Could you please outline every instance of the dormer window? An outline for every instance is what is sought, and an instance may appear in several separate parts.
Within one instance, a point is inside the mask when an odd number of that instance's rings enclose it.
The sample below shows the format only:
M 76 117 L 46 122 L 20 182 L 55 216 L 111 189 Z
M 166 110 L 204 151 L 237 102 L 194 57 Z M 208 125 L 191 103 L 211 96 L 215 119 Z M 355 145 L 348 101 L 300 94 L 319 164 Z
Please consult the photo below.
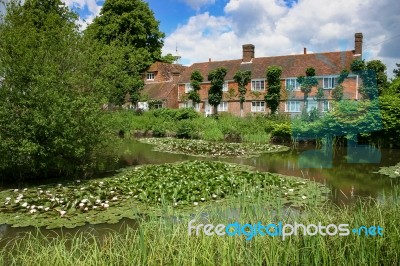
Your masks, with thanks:
M 151 81 L 154 80 L 154 72 L 147 72 L 147 80 Z

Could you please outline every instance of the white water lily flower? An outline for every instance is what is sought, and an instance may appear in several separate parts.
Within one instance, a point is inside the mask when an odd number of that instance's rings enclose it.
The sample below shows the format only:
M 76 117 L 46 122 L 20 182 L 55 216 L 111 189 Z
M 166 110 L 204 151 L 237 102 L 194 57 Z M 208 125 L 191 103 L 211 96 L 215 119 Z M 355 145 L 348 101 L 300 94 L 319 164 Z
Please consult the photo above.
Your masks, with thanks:
M 25 202 L 20 206 L 25 207 L 27 207 L 28 203 L 26 202 Z
M 100 199 L 96 199 L 96 204 L 100 204 L 101 202 L 101 200 Z
M 105 183 L 103 182 L 99 182 L 99 185 L 103 185 Z
M 42 194 L 43 192 L 43 190 L 39 190 L 39 194 Z
M 59 187 L 63 186 L 61 185 L 63 184 L 58 184 Z
M 205 201 L 205 198 L 201 198 L 201 201 Z
M 23 198 L 23 194 L 19 194 L 17 198 L 15 198 L 19 200 Z
M 84 190 L 85 188 L 86 187 L 81 187 L 80 190 Z
M 11 197 L 7 197 L 6 200 L 6 201 L 10 201 L 11 199 Z
M 289 192 L 293 192 L 295 190 L 293 189 L 288 189 Z
M 51 198 L 50 201 L 53 202 L 55 201 L 55 198 Z
M 179 204 L 176 202 L 175 201 L 174 206 L 177 206 Z
M 198 202 L 193 202 L 194 207 L 195 206 L 198 206 Z
M 212 194 L 212 198 L 215 198 L 213 199 L 217 198 L 217 195 L 216 194 Z
M 33 205 L 29 208 L 34 209 L 37 207 L 34 205 Z
M 27 191 L 27 187 L 26 189 L 25 187 L 23 191 Z
M 105 201 L 105 204 L 108 204 L 109 202 L 110 201 Z
M 135 195 L 134 198 L 137 198 L 138 196 L 139 195 Z
M 82 182 L 80 180 L 76 180 L 77 184 L 78 183 Z
M 86 207 L 85 206 L 84 211 L 88 211 L 88 208 Z
M 13 202 L 18 203 L 19 203 L 20 199 L 17 199 Z
M 119 199 L 117 197 L 113 197 L 112 200 L 113 201 L 117 201 Z M 159 200 L 160 202 L 160 197 Z
M 36 209 L 32 209 L 29 211 L 31 214 L 36 213 L 37 210 Z
M 306 196 L 302 196 L 302 198 L 303 200 L 307 198 Z
M 46 211 L 47 211 L 51 208 L 47 207 L 43 209 L 45 210 Z
M 131 191 L 127 193 L 130 195 L 132 195 L 134 193 Z
M 91 208 L 96 209 L 97 209 L 97 206 L 94 206 Z
M 79 207 L 82 207 L 86 204 L 83 203 L 79 203 Z
M 87 203 L 88 201 L 88 199 L 83 199 L 82 198 L 81 203 Z
M 109 206 L 109 204 L 104 204 L 103 206 L 104 208 L 108 208 Z
M 19 190 L 18 189 L 14 189 L 14 192 L 18 192 Z
M 63 217 L 66 213 L 67 212 L 63 210 L 61 211 L 60 212 L 60 216 Z
M 285 196 L 289 194 L 288 193 L 284 193 Z
M 111 190 L 113 191 L 110 191 L 110 194 L 114 194 L 115 191 Z
M 39 206 L 36 208 L 40 209 L 43 209 L 43 206 Z

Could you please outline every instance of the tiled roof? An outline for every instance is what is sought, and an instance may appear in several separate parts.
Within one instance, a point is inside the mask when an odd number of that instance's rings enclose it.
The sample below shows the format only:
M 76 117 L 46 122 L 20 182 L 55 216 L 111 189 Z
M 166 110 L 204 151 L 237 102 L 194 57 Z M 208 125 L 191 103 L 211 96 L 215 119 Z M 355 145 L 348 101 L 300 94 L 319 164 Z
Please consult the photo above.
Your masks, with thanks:
M 353 51 L 344 51 L 342 52 L 336 52 L 316 53 L 293 55 L 254 58 L 251 63 L 242 63 L 242 59 L 221 61 L 215 61 L 199 63 L 196 63 L 185 69 L 179 81 L 181 83 L 189 83 L 191 74 L 194 70 L 199 70 L 203 76 L 205 81 L 207 81 L 207 77 L 209 72 L 219 67 L 223 67 L 227 69 L 227 74 L 224 80 L 233 80 L 233 77 L 238 70 L 250 70 L 252 73 L 252 79 L 262 79 L 266 76 L 265 72 L 268 66 L 276 65 L 282 67 L 282 74 L 281 78 L 297 77 L 301 75 L 305 75 L 305 70 L 309 67 L 315 67 L 317 76 L 332 75 L 337 75 L 344 69 L 349 69 L 354 56 Z
M 160 100 L 166 99 L 173 89 L 175 88 L 176 84 L 175 82 L 160 82 L 156 83 L 146 84 L 141 92 L 141 95 L 145 95 L 149 96 L 149 99 Z
M 160 62 L 156 62 L 152 64 L 147 71 L 148 72 L 159 72 L 158 75 L 163 78 L 161 79 L 164 81 L 168 81 L 171 79 L 172 75 L 174 72 L 181 73 L 186 69 L 186 67 L 178 64 L 172 64 Z

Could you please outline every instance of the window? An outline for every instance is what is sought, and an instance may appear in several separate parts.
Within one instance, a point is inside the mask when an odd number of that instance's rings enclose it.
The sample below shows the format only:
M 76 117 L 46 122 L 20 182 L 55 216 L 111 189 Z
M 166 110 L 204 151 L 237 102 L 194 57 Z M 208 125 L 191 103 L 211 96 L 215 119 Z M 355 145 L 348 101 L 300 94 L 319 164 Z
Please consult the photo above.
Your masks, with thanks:
M 300 84 L 298 83 L 296 78 L 289 78 L 291 79 L 286 79 L 286 90 L 291 91 L 297 90 L 296 91 L 300 90 Z
M 163 104 L 161 103 L 157 103 L 153 105 L 154 107 L 152 108 L 157 109 L 163 108 Z
M 224 82 L 222 90 L 223 92 L 227 92 L 228 90 L 228 82 Z
M 220 103 L 217 108 L 218 111 L 220 112 L 224 112 L 228 111 L 228 102 L 220 102 Z
M 326 77 L 328 78 L 323 78 L 323 88 L 326 89 L 331 89 L 335 87 L 336 78 L 334 77 Z
M 190 83 L 186 83 L 185 86 L 185 93 L 188 93 L 193 90 L 193 89 Z
M 251 83 L 251 90 L 256 91 L 260 91 L 265 90 L 265 80 L 252 80 Z
M 154 80 L 154 72 L 147 72 L 147 80 Z
M 307 111 L 309 112 L 313 110 L 313 109 L 317 109 L 318 111 L 318 105 L 317 101 L 312 100 L 308 100 L 307 103 Z
M 328 112 L 329 110 L 329 101 L 327 100 L 326 99 L 323 103 L 323 112 Z
M 254 112 L 264 112 L 265 110 L 265 102 L 261 101 L 254 101 L 252 102 L 251 111 Z
M 288 101 L 287 103 L 286 101 L 285 111 L 288 112 L 300 112 L 300 101 Z

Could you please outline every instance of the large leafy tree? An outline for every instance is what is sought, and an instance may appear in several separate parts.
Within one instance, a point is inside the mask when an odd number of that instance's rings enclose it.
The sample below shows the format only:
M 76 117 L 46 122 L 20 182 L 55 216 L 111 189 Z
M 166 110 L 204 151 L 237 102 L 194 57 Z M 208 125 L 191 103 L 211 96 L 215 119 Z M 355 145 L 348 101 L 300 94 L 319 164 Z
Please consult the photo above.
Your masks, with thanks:
M 395 76 L 395 77 L 400 78 L 400 64 L 396 63 L 397 69 L 394 69 L 393 72 Z
M 93 85 L 86 56 L 88 52 L 76 25 L 77 15 L 73 13 L 59 0 L 26 0 L 23 5 L 16 1 L 11 1 L 7 6 L 7 12 L 0 25 L 0 174 L 2 178 L 46 177 L 72 175 L 80 173 L 89 167 L 92 161 L 94 150 L 101 141 L 103 129 L 99 118 L 101 114 L 99 110 L 100 94 Z
M 126 95 L 129 94 L 132 102 L 136 103 L 139 99 L 140 91 L 143 87 L 142 76 L 142 72 L 156 60 L 161 60 L 161 49 L 163 45 L 163 40 L 164 34 L 159 31 L 159 23 L 155 18 L 153 13 L 146 2 L 139 0 L 106 0 L 101 10 L 100 15 L 94 19 L 93 23 L 89 25 L 85 32 L 96 56 L 96 67 L 98 74 L 97 82 L 98 86 L 107 90 L 108 99 L 110 103 L 118 105 L 123 104 Z
M 266 71 L 267 82 L 268 90 L 267 88 L 267 93 L 265 96 L 265 100 L 267 103 L 270 109 L 272 114 L 274 114 L 278 108 L 280 101 L 281 82 L 280 79 L 282 72 L 282 68 L 278 66 L 269 66 Z
M 303 111 L 306 112 L 307 112 L 308 102 L 308 95 L 311 91 L 313 87 L 318 85 L 318 81 L 316 77 L 315 79 L 315 69 L 311 67 L 310 67 L 306 69 L 306 76 L 299 76 L 297 79 L 297 81 L 300 85 L 300 90 L 303 92 L 304 96 L 304 107 Z
M 240 108 L 240 116 L 243 117 L 243 103 L 245 100 L 245 96 L 247 91 L 246 87 L 250 81 L 251 79 L 251 71 L 240 71 L 240 70 L 236 72 L 233 78 L 234 80 L 238 85 L 239 96 Z
M 214 114 L 217 114 L 218 110 L 217 107 L 220 103 L 222 99 L 223 94 L 222 90 L 223 90 L 224 79 L 227 73 L 227 69 L 221 67 L 209 72 L 208 76 L 208 80 L 209 82 L 210 80 L 211 84 L 208 94 L 208 100 L 210 104 L 214 107 Z
M 197 70 L 196 70 L 192 72 L 191 77 L 191 83 L 192 91 L 189 92 L 189 96 L 188 97 L 191 101 L 192 99 L 193 106 L 194 108 L 196 103 L 200 103 L 200 98 L 199 91 L 201 88 L 201 83 L 202 83 L 204 79 L 200 72 Z
M 370 99 L 374 99 L 379 95 L 381 95 L 388 89 L 389 85 L 387 78 L 386 71 L 386 66 L 379 60 L 374 60 L 366 62 L 358 59 L 353 61 L 351 67 L 351 71 L 356 74 L 360 75 L 362 81 L 362 85 L 360 88 L 360 92 L 364 98 Z

